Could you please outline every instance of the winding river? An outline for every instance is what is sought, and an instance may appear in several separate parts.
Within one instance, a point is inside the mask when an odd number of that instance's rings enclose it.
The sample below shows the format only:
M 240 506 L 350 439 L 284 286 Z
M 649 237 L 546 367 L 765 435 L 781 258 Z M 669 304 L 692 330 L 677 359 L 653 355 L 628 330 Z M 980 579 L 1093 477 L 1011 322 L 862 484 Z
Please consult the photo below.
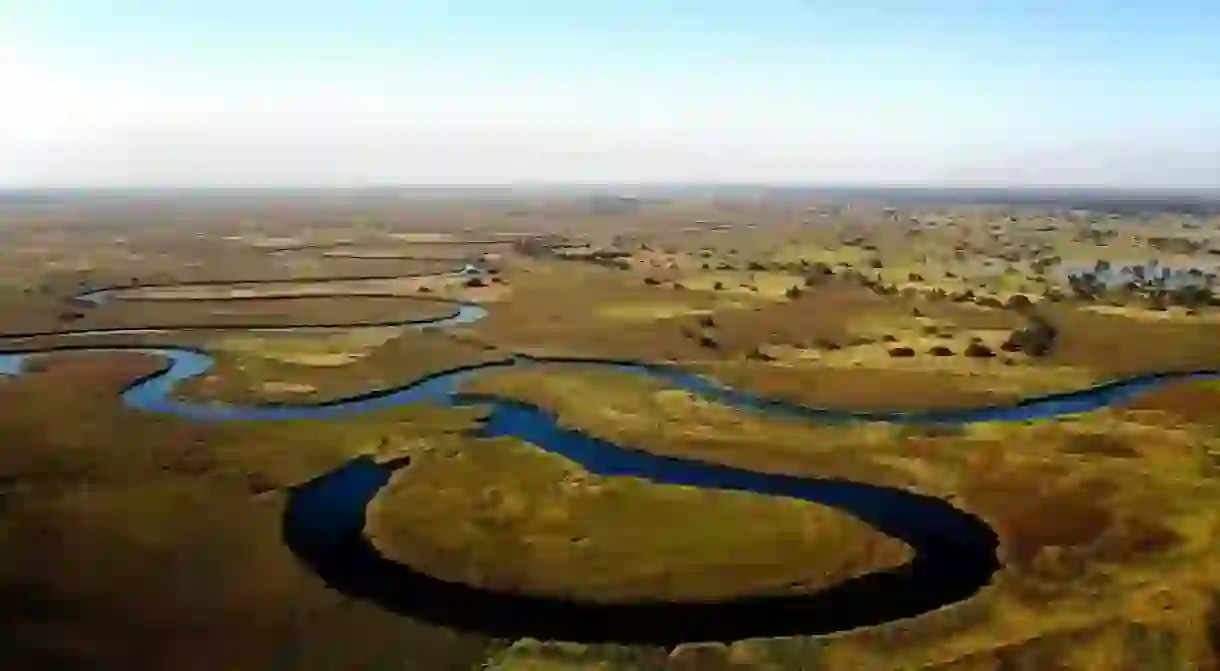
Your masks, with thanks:
M 760 636 L 817 635 L 912 617 L 966 599 L 988 584 L 998 568 L 996 533 L 979 518 L 939 499 L 900 489 L 847 481 L 762 473 L 688 459 L 660 456 L 623 446 L 561 426 L 553 413 L 514 399 L 461 392 L 463 383 L 487 372 L 545 364 L 610 369 L 649 378 L 708 400 L 747 411 L 820 423 L 871 421 L 922 424 L 1016 421 L 1089 411 L 1123 402 L 1168 381 L 1217 377 L 1212 371 L 1148 374 L 1071 392 L 1023 399 L 1009 405 L 917 412 L 885 410 L 854 412 L 806 407 L 733 389 L 669 366 L 628 361 L 523 356 L 447 370 L 399 387 L 308 405 L 222 405 L 185 401 L 172 395 L 177 383 L 206 373 L 215 361 L 204 351 L 172 347 L 93 347 L 81 345 L 53 349 L 95 352 L 136 351 L 164 358 L 168 366 L 132 382 L 120 395 L 127 407 L 205 422 L 332 418 L 412 403 L 485 407 L 490 414 L 473 435 L 480 437 L 512 436 L 567 458 L 596 475 L 638 477 L 660 484 L 749 492 L 798 499 L 839 508 L 888 535 L 906 542 L 914 551 L 913 559 L 900 567 L 865 574 L 809 595 L 756 596 L 697 603 L 641 602 L 604 604 L 493 591 L 438 579 L 383 557 L 364 534 L 366 507 L 407 459 L 382 464 L 363 456 L 291 489 L 282 525 L 283 540 L 293 553 L 334 589 L 398 613 L 443 625 L 503 637 L 666 644 L 685 641 L 730 640 Z M 476 322 L 488 313 L 479 305 L 454 302 L 456 312 L 444 318 L 402 324 L 416 329 L 438 329 Z M 49 349 L 0 354 L 0 374 L 21 375 L 24 361 Z M 109 288 L 79 297 L 99 304 L 115 294 Z

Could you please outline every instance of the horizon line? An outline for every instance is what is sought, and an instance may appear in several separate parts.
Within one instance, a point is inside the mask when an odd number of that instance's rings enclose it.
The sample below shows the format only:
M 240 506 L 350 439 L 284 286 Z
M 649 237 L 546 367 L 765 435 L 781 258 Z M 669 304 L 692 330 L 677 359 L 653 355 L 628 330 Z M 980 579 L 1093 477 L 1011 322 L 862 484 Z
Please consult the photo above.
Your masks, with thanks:
M 740 189 L 832 191 L 933 191 L 1041 193 L 1156 194 L 1175 194 L 1220 197 L 1220 187 L 1086 184 L 1045 184 L 1002 182 L 849 182 L 745 181 L 679 180 L 663 181 L 561 181 L 538 180 L 511 182 L 427 183 L 313 184 L 306 183 L 268 184 L 176 184 L 86 185 L 64 184 L 29 185 L 0 185 L 0 194 L 55 192 L 80 192 L 113 193 L 152 191 L 187 192 L 224 191 L 314 191 L 325 192 L 441 190 L 486 190 L 507 191 L 530 190 L 598 190 Z

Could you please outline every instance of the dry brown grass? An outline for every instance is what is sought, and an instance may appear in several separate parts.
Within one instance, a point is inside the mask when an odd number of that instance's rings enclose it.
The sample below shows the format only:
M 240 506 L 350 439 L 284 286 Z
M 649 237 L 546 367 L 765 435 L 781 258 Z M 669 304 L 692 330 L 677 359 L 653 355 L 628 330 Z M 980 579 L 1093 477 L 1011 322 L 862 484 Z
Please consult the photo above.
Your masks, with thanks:
M 1126 319 L 1118 316 L 1098 314 L 1065 306 L 1048 306 L 1044 311 L 1061 330 L 1051 361 L 1091 369 L 1100 375 L 1113 376 L 1161 370 L 1208 368 L 1220 368 L 1220 350 L 1214 345 L 1220 333 L 1220 325 L 1202 323 L 1155 322 Z
M 719 293 L 645 286 L 641 276 L 577 265 L 534 265 L 511 276 L 512 300 L 494 307 L 488 319 L 473 328 L 487 340 L 506 347 L 559 351 L 590 356 L 630 357 L 646 360 L 666 359 L 693 360 L 740 356 L 762 344 L 809 343 L 819 337 L 845 338 L 850 320 L 866 315 L 898 314 L 901 308 L 860 288 L 837 285 L 814 290 L 798 301 L 782 303 Z M 701 346 L 698 336 L 701 315 L 713 315 L 716 348 Z
M 439 244 L 434 240 L 421 240 L 417 238 L 422 234 L 399 234 L 388 244 L 380 244 L 376 246 L 335 248 L 321 252 L 328 258 L 333 259 L 355 258 L 375 262 L 381 259 L 392 260 L 438 260 L 455 262 L 480 256 L 485 253 L 502 253 L 513 240 L 492 244 Z
M 839 368 L 824 366 L 796 366 L 749 362 L 694 364 L 692 369 L 705 373 L 727 385 L 813 407 L 878 410 L 891 409 L 924 409 L 980 406 L 1011 401 L 1015 395 L 1009 391 L 987 389 L 978 384 L 966 385 L 960 372 L 949 370 L 936 370 L 869 368 Z
M 1163 552 L 1177 543 L 1178 537 L 1163 520 L 1167 512 L 1163 502 L 1122 490 L 1117 483 L 1098 474 L 1084 474 L 1051 464 L 1026 462 L 1006 458 L 1003 445 L 977 445 L 961 491 L 967 503 L 994 524 L 1002 540 L 1007 565 L 1046 578 L 1073 580 L 1081 578 L 1084 567 L 1091 563 L 1132 561 Z
M 67 303 L 74 296 L 92 288 L 133 283 L 172 284 L 197 282 L 285 280 L 279 288 L 291 290 L 304 278 L 334 278 L 395 275 L 452 270 L 455 265 L 449 262 L 394 261 L 388 262 L 309 260 L 307 266 L 267 259 L 266 254 L 256 255 L 198 247 L 185 240 L 180 249 L 160 260 L 135 258 L 94 267 L 85 271 L 47 271 L 45 264 L 12 263 L 12 252 L 0 251 L 0 333 L 41 332 L 75 328 L 108 328 L 115 324 L 134 327 L 152 324 L 170 324 L 214 319 L 220 323 L 233 323 L 233 318 L 213 317 L 214 312 L 255 312 L 253 316 L 274 319 L 278 323 L 304 323 L 300 320 L 332 312 L 358 317 L 392 319 L 394 315 L 415 313 L 427 309 L 409 305 L 391 306 L 389 298 L 367 298 L 345 309 L 315 298 L 291 307 L 290 301 L 239 306 L 202 303 L 194 306 L 167 303 L 147 307 L 135 302 L 112 301 L 107 306 L 78 308 Z M 82 240 L 56 249 L 58 255 L 73 257 L 88 253 Z M 74 311 L 84 317 L 67 322 L 63 315 Z M 294 321 L 286 321 L 286 313 L 295 313 Z M 225 291 L 221 286 L 212 292 Z
M 283 497 L 270 489 L 305 479 L 369 448 L 377 436 L 409 426 L 423 432 L 451 430 L 418 414 L 406 424 L 403 416 L 342 423 L 275 424 L 244 427 L 194 424 L 120 409 L 114 397 L 119 386 L 156 364 L 135 355 L 77 355 L 56 357 L 21 379 L 0 379 L 0 445 L 0 490 L 5 512 L 0 522 L 0 590 L 9 606 L 0 618 L 7 637 L 0 656 L 3 668 L 169 668 L 200 671 L 221 668 L 355 668 L 408 654 L 419 669 L 469 669 L 485 655 L 486 640 L 441 631 L 341 599 L 299 566 L 279 538 Z
M 1217 425 L 1220 421 L 1220 387 L 1214 384 L 1196 382 L 1192 383 L 1179 382 L 1167 385 L 1142 396 L 1129 405 L 1132 409 L 1158 412 L 1166 415 L 1165 421 L 1171 425 L 1192 424 Z

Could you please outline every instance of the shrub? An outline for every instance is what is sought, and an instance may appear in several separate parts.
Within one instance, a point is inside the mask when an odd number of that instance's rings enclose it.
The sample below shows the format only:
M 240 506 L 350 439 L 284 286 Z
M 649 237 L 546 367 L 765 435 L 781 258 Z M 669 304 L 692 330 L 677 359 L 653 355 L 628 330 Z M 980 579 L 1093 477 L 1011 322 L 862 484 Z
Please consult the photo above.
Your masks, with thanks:
M 973 358 L 987 358 L 994 357 L 995 354 L 990 347 L 978 342 L 971 342 L 964 351 L 965 356 Z

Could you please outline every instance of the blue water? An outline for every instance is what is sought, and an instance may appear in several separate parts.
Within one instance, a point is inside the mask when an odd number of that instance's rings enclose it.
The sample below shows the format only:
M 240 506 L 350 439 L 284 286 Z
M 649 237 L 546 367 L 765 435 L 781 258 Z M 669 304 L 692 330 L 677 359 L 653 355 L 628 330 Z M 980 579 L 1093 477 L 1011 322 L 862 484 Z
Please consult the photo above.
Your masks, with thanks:
M 459 267 L 448 271 L 411 273 L 388 275 L 373 275 L 357 276 L 256 280 L 210 280 L 187 283 L 123 285 L 101 288 L 76 295 L 75 300 L 88 302 L 94 305 L 101 305 L 110 300 L 119 292 L 147 289 L 178 289 L 225 286 L 326 284 L 357 281 L 392 280 L 411 278 L 444 277 L 464 277 L 482 273 L 481 267 L 467 263 Z
M 486 314 L 481 306 L 442 299 L 404 296 L 404 300 L 416 300 L 432 302 L 444 302 L 454 306 L 456 312 L 442 319 L 422 318 L 365 324 L 338 323 L 289 326 L 267 325 L 220 326 L 209 324 L 185 324 L 138 328 L 101 328 L 27 332 L 0 337 L 14 340 L 23 338 L 110 335 L 143 334 L 193 330 L 221 331 L 226 330 L 269 331 L 273 332 L 318 329 L 349 328 L 364 326 L 416 326 L 432 328 L 442 328 L 476 321 Z M 144 289 L 190 288 L 243 285 L 295 285 L 431 277 L 467 277 L 482 272 L 479 267 L 467 264 L 459 268 L 440 272 L 358 276 L 334 278 L 302 278 L 290 280 L 208 281 L 179 284 L 122 285 L 96 289 L 77 295 L 73 300 L 99 306 L 117 297 L 120 301 L 122 292 Z
M 396 388 L 308 405 L 230 405 L 187 401 L 172 394 L 178 383 L 206 373 L 215 363 L 210 355 L 190 348 L 65 348 L 83 352 L 135 351 L 165 358 L 169 366 L 134 382 L 120 396 L 127 407 L 207 422 L 338 418 L 412 403 L 486 407 L 489 415 L 474 434 L 479 437 L 512 436 L 575 461 L 592 474 L 643 478 L 658 483 L 782 496 L 835 506 L 914 548 L 916 558 L 897 570 L 876 572 L 811 595 L 738 599 L 712 604 L 581 604 L 554 598 L 498 593 L 434 579 L 381 557 L 363 535 L 364 510 L 400 463 L 378 464 L 361 457 L 292 490 L 284 520 L 284 539 L 293 552 L 334 588 L 400 613 L 491 634 L 628 642 L 724 639 L 750 636 L 822 633 L 909 617 L 968 597 L 987 584 L 998 567 L 995 533 L 979 519 L 941 500 L 902 490 L 844 481 L 753 472 L 695 460 L 653 455 L 560 426 L 552 413 L 518 400 L 460 392 L 464 383 L 486 372 L 539 365 L 608 369 L 648 377 L 706 400 L 751 412 L 818 423 L 874 421 L 920 424 L 1029 420 L 1085 412 L 1124 402 L 1167 382 L 1218 377 L 1215 371 L 1148 374 L 1076 391 L 1028 398 L 1004 405 L 933 411 L 847 411 L 807 407 L 738 390 L 673 367 L 640 362 L 522 356 L 445 371 Z M 453 317 L 408 325 L 423 330 L 471 324 L 488 314 L 480 305 L 461 304 Z M 0 354 L 0 374 L 20 375 L 24 363 L 39 352 Z M 109 293 L 95 292 L 85 297 L 102 301 Z
M 26 357 L 25 355 L 0 355 L 0 375 L 18 376 L 21 373 Z
M 697 398 L 752 412 L 818 423 L 885 422 L 908 424 L 960 424 L 989 421 L 1025 421 L 1081 413 L 1122 404 L 1169 382 L 1220 378 L 1216 371 L 1152 373 L 1109 382 L 1079 390 L 1020 399 L 1009 404 L 924 411 L 896 410 L 853 411 L 808 407 L 727 387 L 709 378 L 664 365 L 597 359 L 516 356 L 511 359 L 451 369 L 400 387 L 308 405 L 229 405 L 194 402 L 175 398 L 171 392 L 180 382 L 206 373 L 215 364 L 211 356 L 200 351 L 180 348 L 101 347 L 97 348 L 66 348 L 62 350 L 101 352 L 127 351 L 163 357 L 171 363 L 167 369 L 142 380 L 122 393 L 122 400 L 128 407 L 149 412 L 172 414 L 198 421 L 260 421 L 304 418 L 329 419 L 421 402 L 450 406 L 470 402 L 470 398 L 457 393 L 462 384 L 487 371 L 538 365 L 598 368 L 653 378 L 668 387 L 688 391 Z M 478 306 L 464 306 L 458 316 L 416 327 L 429 329 L 474 322 L 487 312 Z M 0 354 L 0 373 L 19 376 L 23 363 L 36 353 Z
M 718 464 L 683 458 L 661 456 L 625 447 L 559 425 L 554 414 L 527 403 L 487 395 L 466 394 L 455 397 L 456 403 L 487 403 L 493 410 L 476 435 L 482 437 L 516 437 L 534 445 L 541 445 L 579 464 L 587 471 L 604 476 L 630 476 L 668 484 L 737 491 L 742 491 L 804 499 L 851 510 L 852 514 L 878 528 L 894 530 L 891 508 L 893 489 L 863 486 L 858 483 L 754 472 Z M 908 536 L 916 525 L 923 525 L 916 535 L 952 536 L 964 530 L 961 517 L 903 520 L 903 530 L 890 535 Z

